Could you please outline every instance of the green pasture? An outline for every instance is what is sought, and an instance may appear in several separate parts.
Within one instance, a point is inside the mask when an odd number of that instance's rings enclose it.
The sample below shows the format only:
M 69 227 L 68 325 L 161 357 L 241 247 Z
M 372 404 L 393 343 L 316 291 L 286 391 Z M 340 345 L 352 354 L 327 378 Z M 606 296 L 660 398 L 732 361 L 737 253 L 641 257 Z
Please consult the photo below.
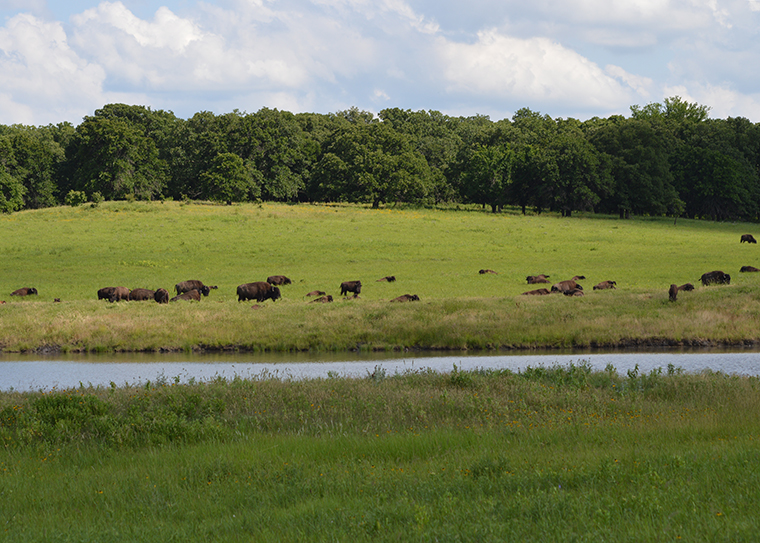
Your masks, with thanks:
M 739 243 L 740 234 L 753 233 L 756 225 L 652 218 L 624 220 L 590 215 L 562 218 L 553 214 L 523 216 L 512 211 L 493 215 L 473 207 L 458 209 L 388 208 L 373 210 L 362 206 L 260 204 L 227 206 L 171 202 L 106 202 L 96 206 L 62 207 L 0 215 L 0 301 L 0 343 L 5 351 L 31 350 L 43 347 L 68 350 L 144 350 L 234 347 L 267 350 L 374 348 L 469 348 L 571 346 L 630 343 L 635 337 L 647 341 L 709 341 L 733 343 L 758 339 L 754 324 L 760 309 L 760 274 L 739 274 L 741 265 L 760 265 L 760 246 Z M 96 299 L 96 291 L 103 286 L 167 288 L 189 278 L 219 287 L 200 303 L 161 305 L 146 302 L 111 304 Z M 281 287 L 283 299 L 254 312 L 251 302 L 237 303 L 236 286 L 277 274 L 288 275 L 294 284 Z M 526 285 L 526 275 L 549 274 L 553 282 L 584 274 L 585 298 L 518 296 L 523 292 L 544 285 Z M 704 288 L 698 282 L 703 273 L 718 269 L 731 274 L 732 285 Z M 364 287 L 358 300 L 339 300 L 340 282 L 359 279 Z M 697 291 L 681 294 L 676 304 L 666 303 L 669 284 L 695 283 Z M 336 298 L 333 304 L 309 304 L 305 294 L 319 289 Z M 22 299 L 9 296 L 14 289 L 27 286 L 37 287 L 40 295 Z M 422 302 L 389 305 L 389 300 L 403 294 L 417 294 Z M 591 287 L 604 279 L 617 281 L 617 291 L 593 291 Z M 387 274 L 397 276 L 394 283 L 376 282 Z M 499 275 L 478 275 L 481 268 L 495 269 Z

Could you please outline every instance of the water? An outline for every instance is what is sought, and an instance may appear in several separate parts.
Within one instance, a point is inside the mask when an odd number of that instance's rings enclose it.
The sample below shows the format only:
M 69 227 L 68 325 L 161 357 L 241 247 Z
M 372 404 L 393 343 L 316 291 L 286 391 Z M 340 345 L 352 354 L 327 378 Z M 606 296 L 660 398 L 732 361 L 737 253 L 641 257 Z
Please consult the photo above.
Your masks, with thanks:
M 706 370 L 741 375 L 760 375 L 760 352 L 752 351 L 731 352 L 712 350 L 681 352 L 570 352 L 543 354 L 444 353 L 360 353 L 188 354 L 150 354 L 56 355 L 48 357 L 37 355 L 0 355 L 0 390 L 45 390 L 75 388 L 80 386 L 141 385 L 146 383 L 203 381 L 219 378 L 275 378 L 296 380 L 334 376 L 347 377 L 365 377 L 378 369 L 387 375 L 427 369 L 443 372 L 484 368 L 507 369 L 517 372 L 532 367 L 576 364 L 587 361 L 594 370 L 603 370 L 610 364 L 622 375 L 638 366 L 639 372 L 647 373 L 658 368 L 666 372 L 669 365 L 694 373 Z

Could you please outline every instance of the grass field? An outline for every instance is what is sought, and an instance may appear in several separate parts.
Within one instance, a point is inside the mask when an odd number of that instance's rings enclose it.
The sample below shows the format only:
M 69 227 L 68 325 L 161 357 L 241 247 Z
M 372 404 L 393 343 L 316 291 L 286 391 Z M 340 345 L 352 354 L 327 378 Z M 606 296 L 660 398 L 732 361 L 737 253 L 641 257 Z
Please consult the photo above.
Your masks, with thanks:
M 0 300 L 0 344 L 5 351 L 48 349 L 101 351 L 182 349 L 321 350 L 419 348 L 524 348 L 683 343 L 754 343 L 760 336 L 755 325 L 760 311 L 760 274 L 739 274 L 741 265 L 760 265 L 759 246 L 739 243 L 740 234 L 753 232 L 754 225 L 659 219 L 620 220 L 595 216 L 560 217 L 553 215 L 488 214 L 476 209 L 370 209 L 354 206 L 272 204 L 221 206 L 174 202 L 106 202 L 96 207 L 56 208 L 0 216 Z M 179 304 L 129 303 L 110 304 L 96 299 L 97 289 L 106 286 L 168 288 L 189 278 L 220 287 L 199 303 Z M 236 286 L 277 274 L 288 275 L 294 284 L 281 287 L 283 299 L 254 312 L 250 303 L 237 303 Z M 520 293 L 538 287 L 525 284 L 526 275 L 547 273 L 556 281 L 584 274 L 585 298 L 523 297 Z M 732 275 L 732 285 L 703 288 L 698 284 L 701 274 L 718 268 Z M 340 282 L 359 279 L 364 287 L 358 300 L 339 300 Z M 666 301 L 670 283 L 698 285 L 696 292 L 682 293 L 675 304 Z M 336 298 L 334 304 L 308 304 L 305 293 L 321 289 Z M 39 296 L 19 299 L 8 295 L 24 285 L 38 288 Z M 420 295 L 420 303 L 388 304 L 388 300 L 405 293 Z M 604 280 L 617 280 L 616 291 L 592 291 L 592 285 Z M 388 274 L 398 277 L 395 283 L 375 282 Z M 496 269 L 499 275 L 478 275 L 480 268 Z

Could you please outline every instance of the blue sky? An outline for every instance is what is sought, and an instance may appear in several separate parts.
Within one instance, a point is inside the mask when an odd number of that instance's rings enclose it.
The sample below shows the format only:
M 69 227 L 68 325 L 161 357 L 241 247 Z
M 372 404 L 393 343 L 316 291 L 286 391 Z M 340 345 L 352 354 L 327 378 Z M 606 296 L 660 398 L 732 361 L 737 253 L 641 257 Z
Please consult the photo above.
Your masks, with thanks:
M 510 0 L 176 0 L 160 2 L 149 0 L 96 1 L 0 0 L 0 124 L 19 123 L 37 125 L 67 121 L 77 124 L 104 104 L 120 102 L 168 110 L 185 119 L 202 110 L 221 114 L 235 109 L 252 113 L 265 106 L 289 111 L 327 113 L 355 107 L 375 112 L 388 108 L 437 110 L 449 115 L 488 115 L 494 120 L 509 118 L 522 106 L 556 117 L 586 118 L 629 113 L 630 105 L 643 105 L 676 95 L 711 108 L 711 117 L 741 116 L 760 123 L 760 0 Z

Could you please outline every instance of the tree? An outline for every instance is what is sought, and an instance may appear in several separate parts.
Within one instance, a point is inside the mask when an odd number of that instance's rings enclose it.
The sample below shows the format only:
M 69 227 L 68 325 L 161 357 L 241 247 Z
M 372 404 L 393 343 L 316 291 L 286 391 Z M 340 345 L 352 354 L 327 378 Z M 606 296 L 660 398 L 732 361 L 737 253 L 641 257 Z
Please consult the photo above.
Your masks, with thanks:
M 471 156 L 471 163 L 467 171 L 467 196 L 471 202 L 490 206 L 494 214 L 508 202 L 510 188 L 512 180 L 511 176 L 514 159 L 514 155 L 508 146 L 481 146 Z
M 219 153 L 212 162 L 209 169 L 200 175 L 200 181 L 209 200 L 228 203 L 246 201 L 260 197 L 261 192 L 260 187 L 256 182 L 251 168 L 247 167 L 242 158 L 233 153 Z

